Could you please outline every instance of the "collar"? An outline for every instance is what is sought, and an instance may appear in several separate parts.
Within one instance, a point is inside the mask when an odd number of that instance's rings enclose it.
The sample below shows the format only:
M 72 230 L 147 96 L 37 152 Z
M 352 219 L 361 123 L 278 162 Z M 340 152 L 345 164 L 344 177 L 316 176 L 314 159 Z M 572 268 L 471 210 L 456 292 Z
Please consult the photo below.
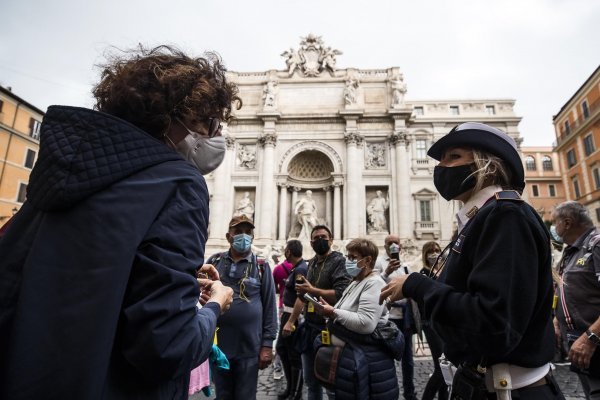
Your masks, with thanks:
M 238 262 L 245 260 L 249 263 L 252 263 L 252 259 L 254 255 L 253 252 L 249 252 L 247 256 L 240 259 Z M 228 250 L 226 256 L 233 262 L 234 262 L 232 257 L 231 254 L 230 250 Z
M 568 245 L 567 248 L 576 248 L 578 249 L 584 246 L 586 240 L 590 234 L 595 233 L 596 229 L 595 228 L 591 228 L 587 231 L 576 240 L 572 245 Z
M 495 193 L 503 190 L 501 186 L 497 185 L 493 185 L 485 187 L 476 193 L 466 202 L 463 205 L 457 213 L 456 216 L 458 224 L 458 232 L 462 231 L 462 230 L 467 223 L 475 214 Z

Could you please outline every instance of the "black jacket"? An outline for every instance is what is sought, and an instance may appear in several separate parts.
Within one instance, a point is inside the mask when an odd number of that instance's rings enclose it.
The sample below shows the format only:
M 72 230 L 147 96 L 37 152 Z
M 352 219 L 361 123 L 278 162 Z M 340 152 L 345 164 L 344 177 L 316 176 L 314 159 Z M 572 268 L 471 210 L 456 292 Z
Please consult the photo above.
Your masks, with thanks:
M 53 106 L 48 109 L 41 128 L 40 154 L 29 181 L 28 197 L 0 243 L 0 399 L 187 399 L 189 372 L 208 356 L 220 307 L 214 303 L 198 312 L 196 305 L 200 290 L 194 276 L 196 267 L 203 263 L 208 217 L 208 195 L 204 179 L 194 167 L 162 143 L 129 123 L 109 115 L 81 108 Z
M 449 257 L 439 280 L 434 281 L 421 274 L 411 274 L 403 287 L 403 294 L 424 303 L 423 311 L 443 341 L 445 355 L 456 364 L 467 362 L 473 364 L 483 360 L 486 365 L 505 362 L 525 367 L 538 367 L 552 359 L 554 348 L 554 333 L 551 320 L 552 290 L 550 243 L 549 233 L 533 208 L 522 200 L 493 200 L 487 202 L 460 233 L 458 239 L 452 244 Z

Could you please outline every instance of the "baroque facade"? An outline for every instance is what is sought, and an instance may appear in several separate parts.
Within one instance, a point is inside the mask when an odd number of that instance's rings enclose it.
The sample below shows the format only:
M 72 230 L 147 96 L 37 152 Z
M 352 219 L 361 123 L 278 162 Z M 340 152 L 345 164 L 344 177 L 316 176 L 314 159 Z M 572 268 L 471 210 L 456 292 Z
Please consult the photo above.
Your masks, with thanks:
M 455 204 L 447 202 L 436 193 L 432 178 L 435 161 L 426 155 L 427 149 L 456 124 L 467 121 L 480 121 L 503 129 L 520 143 L 518 124 L 520 120 L 513 111 L 514 101 L 509 99 L 451 100 L 426 100 L 412 101 L 406 98 L 407 86 L 400 68 L 370 69 L 336 69 L 336 57 L 343 53 L 325 45 L 320 37 L 309 35 L 303 39 L 298 50 L 290 49 L 282 54 L 286 62 L 285 69 L 259 72 L 230 72 L 228 77 L 239 86 L 243 107 L 235 113 L 235 120 L 224 129 L 229 148 L 223 164 L 207 178 L 211 200 L 210 231 L 206 254 L 229 247 L 225 239 L 228 221 L 234 213 L 253 212 L 255 224 L 255 246 L 267 255 L 284 246 L 286 239 L 299 238 L 305 242 L 305 257 L 311 253 L 305 233 L 306 227 L 317 222 L 331 226 L 337 248 L 343 250 L 345 242 L 355 237 L 369 237 L 382 247 L 385 235 L 393 233 L 401 237 L 407 257 L 416 259 L 422 243 L 428 240 L 449 241 L 454 227 Z

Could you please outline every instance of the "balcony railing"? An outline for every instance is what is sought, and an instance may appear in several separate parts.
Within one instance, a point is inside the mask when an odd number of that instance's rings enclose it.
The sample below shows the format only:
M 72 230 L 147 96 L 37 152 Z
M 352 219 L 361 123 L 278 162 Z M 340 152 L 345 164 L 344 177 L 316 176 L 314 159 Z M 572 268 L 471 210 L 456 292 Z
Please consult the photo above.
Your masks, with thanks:
M 578 128 L 589 120 L 597 116 L 600 110 L 600 98 L 593 103 L 589 106 L 588 111 L 588 118 L 584 117 L 583 115 L 571 123 L 569 133 L 564 132 L 564 127 L 561 128 L 561 134 L 557 140 L 557 146 L 561 144 L 571 136 Z
M 417 239 L 421 239 L 425 233 L 427 235 L 432 235 L 434 239 L 439 239 L 440 235 L 439 222 L 437 221 L 415 221 L 415 235 Z

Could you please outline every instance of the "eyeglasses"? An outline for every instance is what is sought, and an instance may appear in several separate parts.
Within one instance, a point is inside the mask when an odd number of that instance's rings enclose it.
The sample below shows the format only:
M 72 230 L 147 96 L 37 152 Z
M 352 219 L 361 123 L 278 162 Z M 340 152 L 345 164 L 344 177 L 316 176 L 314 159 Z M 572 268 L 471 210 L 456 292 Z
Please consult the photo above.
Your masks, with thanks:
M 208 117 L 207 122 L 208 130 L 206 135 L 195 131 L 190 130 L 178 117 L 177 120 L 188 132 L 188 133 L 192 135 L 207 136 L 211 138 L 215 137 L 222 129 L 222 125 L 220 119 L 216 117 Z
M 220 119 L 215 117 L 209 117 L 207 121 L 208 123 L 208 134 L 209 138 L 212 138 L 216 136 L 222 129 L 222 125 Z

